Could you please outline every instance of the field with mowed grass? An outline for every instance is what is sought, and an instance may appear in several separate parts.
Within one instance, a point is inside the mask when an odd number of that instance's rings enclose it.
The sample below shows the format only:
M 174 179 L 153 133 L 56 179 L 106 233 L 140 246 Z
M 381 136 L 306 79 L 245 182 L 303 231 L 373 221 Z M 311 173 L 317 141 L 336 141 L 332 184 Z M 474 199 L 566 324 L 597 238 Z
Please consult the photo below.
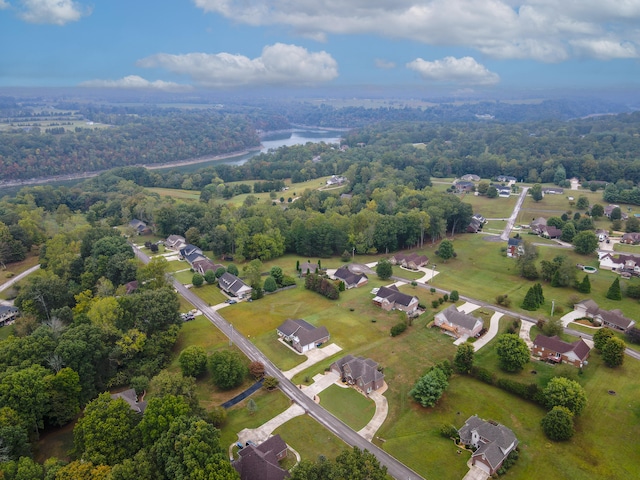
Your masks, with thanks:
M 287 444 L 298 452 L 303 460 L 317 461 L 319 456 L 323 456 L 329 459 L 333 459 L 344 450 L 350 448 L 347 444 L 323 427 L 313 419 L 307 415 L 304 415 L 293 418 L 273 431 L 274 434 L 280 434 Z
M 486 218 L 506 218 L 510 217 L 512 213 L 519 195 L 513 194 L 508 198 L 504 198 L 500 197 L 496 198 L 489 198 L 485 196 L 476 195 L 473 193 L 467 193 L 462 199 L 463 202 L 471 204 L 473 208 L 474 213 L 478 213 L 482 215 Z
M 333 385 L 319 393 L 320 404 L 327 410 L 353 429 L 357 431 L 364 427 L 372 418 L 376 410 L 376 406 L 374 401 L 352 388 L 344 388 L 337 385 Z

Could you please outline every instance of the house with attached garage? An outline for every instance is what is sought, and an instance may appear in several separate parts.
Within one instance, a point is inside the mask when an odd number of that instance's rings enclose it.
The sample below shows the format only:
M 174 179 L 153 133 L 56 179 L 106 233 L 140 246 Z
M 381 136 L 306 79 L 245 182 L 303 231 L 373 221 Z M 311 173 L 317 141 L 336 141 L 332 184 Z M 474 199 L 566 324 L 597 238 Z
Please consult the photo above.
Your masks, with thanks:
M 437 314 L 434 319 L 434 325 L 439 327 L 447 333 L 459 338 L 465 336 L 470 337 L 474 337 L 480 333 L 483 328 L 483 321 L 469 314 L 459 311 L 455 305 L 451 306 Z
M 197 272 L 203 275 L 210 270 L 216 272 L 220 268 L 224 268 L 224 265 L 220 264 L 216 264 L 208 258 L 200 258 L 192 263 L 192 268 Z
M 152 229 L 148 227 L 146 223 L 138 219 L 134 219 L 129 222 L 129 227 L 133 228 L 135 231 L 137 235 L 147 235 L 152 233 Z
M 280 467 L 279 462 L 287 456 L 287 445 L 279 434 L 272 436 L 257 446 L 253 443 L 249 443 L 238 452 L 239 458 L 233 461 L 232 465 L 238 473 L 241 480 L 282 480 L 291 476 L 289 472 Z
M 347 265 L 342 267 L 338 268 L 333 275 L 334 279 L 343 281 L 346 289 L 356 288 L 365 285 L 368 281 L 368 277 L 363 273 L 355 273 L 350 270 Z
M 276 329 L 278 336 L 291 345 L 298 352 L 303 353 L 313 349 L 329 340 L 330 336 L 326 326 L 316 327 L 301 319 L 288 319 Z
M 389 287 L 380 287 L 375 294 L 373 299 L 373 303 L 386 311 L 399 310 L 406 312 L 408 314 L 414 314 L 418 308 L 419 300 L 416 296 L 405 294 L 399 291 L 398 287 L 394 285 L 390 285 Z
M 399 253 L 401 252 L 395 254 L 389 258 L 389 262 L 393 265 L 399 265 L 405 268 L 413 270 L 417 270 L 421 267 L 428 265 L 429 260 L 427 256 L 414 253 Z
M 557 363 L 568 363 L 579 368 L 583 367 L 590 353 L 590 347 L 582 338 L 572 343 L 561 340 L 558 336 L 548 337 L 539 333 L 533 342 L 532 354 L 542 360 Z
M 574 310 L 580 312 L 585 317 L 593 319 L 594 323 L 620 331 L 626 332 L 635 325 L 635 321 L 624 316 L 620 309 L 609 310 L 605 310 L 599 307 L 596 302 L 591 299 L 587 299 L 574 305 Z
M 466 446 L 475 448 L 471 458 L 472 465 L 477 466 L 489 475 L 494 475 L 501 466 L 507 457 L 518 445 L 518 441 L 513 432 L 508 428 L 496 422 L 486 421 L 473 414 L 458 431 L 460 438 L 460 442 Z
M 225 292 L 230 295 L 235 297 L 242 298 L 246 298 L 250 296 L 252 291 L 252 288 L 244 283 L 243 281 L 234 275 L 226 271 L 218 280 L 219 287 Z
M 170 250 L 179 251 L 185 247 L 186 247 L 187 243 L 184 237 L 179 235 L 169 235 L 164 242 L 165 248 Z
M 363 392 L 368 394 L 381 388 L 384 386 L 384 374 L 378 370 L 378 364 L 371 359 L 366 359 L 363 357 L 355 357 L 352 355 L 347 355 L 333 363 L 330 368 L 331 371 L 337 373 L 344 382 L 354 386 Z

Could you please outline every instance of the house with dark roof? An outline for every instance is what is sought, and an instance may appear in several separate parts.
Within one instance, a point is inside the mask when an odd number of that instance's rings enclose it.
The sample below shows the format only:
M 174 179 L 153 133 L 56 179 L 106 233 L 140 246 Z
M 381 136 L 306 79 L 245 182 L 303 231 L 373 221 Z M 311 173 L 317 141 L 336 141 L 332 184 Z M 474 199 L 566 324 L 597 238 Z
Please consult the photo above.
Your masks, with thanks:
M 238 452 L 239 458 L 233 461 L 232 465 L 239 475 L 241 480 L 282 480 L 290 476 L 289 472 L 280 467 L 279 462 L 287 456 L 287 446 L 278 433 L 257 446 L 250 443 Z
M 481 419 L 476 415 L 472 415 L 458 431 L 460 438 L 460 442 L 465 445 L 476 449 L 471 458 L 472 465 L 477 466 L 489 475 L 495 474 L 509 454 L 518 447 L 518 441 L 513 432 L 508 428 L 496 422 L 491 422 Z
M 348 266 L 343 266 L 338 268 L 333 275 L 333 278 L 339 280 L 343 281 L 346 289 L 356 288 L 366 284 L 368 281 L 368 277 L 363 273 L 355 273 L 350 270 Z
M 507 257 L 512 258 L 517 258 L 524 254 L 524 248 L 522 239 L 518 238 L 509 238 L 507 245 Z
M 625 332 L 632 328 L 635 324 L 635 321 L 624 316 L 620 309 L 609 310 L 605 310 L 599 307 L 596 302 L 589 298 L 574 305 L 574 310 L 580 312 L 585 317 L 593 319 L 595 323 L 607 327 Z
M 288 319 L 277 328 L 277 335 L 290 344 L 296 350 L 301 353 L 306 352 L 328 341 L 330 337 L 328 330 L 325 326 L 316 327 L 301 319 Z
M 389 258 L 389 262 L 393 265 L 399 265 L 405 268 L 414 270 L 418 270 L 419 268 L 427 265 L 430 259 L 425 255 L 421 255 L 417 253 L 406 253 L 398 252 Z
M 342 381 L 357 388 L 367 394 L 377 390 L 384 386 L 384 374 L 378 370 L 378 363 L 370 359 L 366 359 L 363 357 L 355 357 L 351 355 L 347 355 L 331 365 L 330 370 L 340 375 Z
M 147 235 L 152 233 L 151 229 L 148 227 L 146 223 L 138 219 L 133 219 L 128 223 L 129 227 L 133 228 L 135 231 L 137 235 Z
M 115 393 L 110 395 L 112 399 L 123 399 L 130 407 L 134 411 L 143 414 L 146 408 L 147 402 L 143 401 L 138 401 L 138 397 L 134 388 Z
M 224 265 L 215 263 L 208 258 L 204 257 L 196 260 L 192 263 L 192 268 L 197 272 L 203 275 L 208 271 L 216 272 L 220 268 L 224 268 Z
M 613 211 L 613 210 L 617 208 L 620 209 L 620 205 L 610 204 L 608 206 L 604 207 L 604 215 L 608 218 L 610 218 Z M 629 216 L 621 210 L 621 218 L 622 220 L 626 220 Z
M 232 296 L 241 298 L 245 298 L 251 295 L 252 288 L 248 286 L 240 279 L 234 275 L 226 271 L 218 280 L 219 287 L 228 294 Z
M 543 217 L 539 217 L 537 218 L 532 220 L 530 224 L 531 231 L 537 235 L 538 235 L 542 232 L 542 228 L 547 226 L 547 220 Z
M 511 193 L 511 187 L 507 186 L 505 186 L 495 185 L 499 197 L 506 198 L 510 197 Z
M 194 262 L 202 259 L 206 259 L 201 249 L 199 247 L 189 244 L 182 248 L 179 252 L 181 257 L 185 260 L 192 266 Z
M 125 293 L 128 295 L 133 293 L 138 290 L 139 284 L 137 280 L 136 279 L 125 284 Z
M 434 325 L 438 326 L 444 331 L 458 338 L 465 336 L 468 337 L 474 337 L 479 334 L 483 327 L 483 321 L 469 314 L 459 311 L 455 305 L 451 306 L 437 314 L 434 319 Z
M 471 192 L 475 190 L 475 185 L 473 182 L 465 181 L 459 181 L 454 184 L 454 186 L 457 192 Z
M 179 251 L 187 245 L 187 243 L 184 237 L 179 235 L 169 235 L 164 242 L 165 248 L 176 251 Z
M 0 305 L 0 327 L 12 324 L 19 315 L 19 310 L 17 307 L 4 305 Z
M 408 314 L 414 314 L 418 308 L 419 300 L 416 296 L 405 294 L 399 291 L 398 287 L 394 285 L 390 285 L 389 287 L 380 287 L 373 298 L 373 303 L 386 311 L 399 310 L 406 312 Z
M 640 243 L 640 233 L 636 232 L 632 232 L 628 233 L 625 233 L 621 238 L 620 243 L 631 244 L 635 245 L 639 243 Z
M 533 342 L 532 354 L 537 357 L 545 361 L 549 361 L 555 363 L 568 363 L 582 369 L 590 353 L 590 347 L 582 338 L 572 343 L 561 340 L 558 336 L 548 337 L 539 333 Z

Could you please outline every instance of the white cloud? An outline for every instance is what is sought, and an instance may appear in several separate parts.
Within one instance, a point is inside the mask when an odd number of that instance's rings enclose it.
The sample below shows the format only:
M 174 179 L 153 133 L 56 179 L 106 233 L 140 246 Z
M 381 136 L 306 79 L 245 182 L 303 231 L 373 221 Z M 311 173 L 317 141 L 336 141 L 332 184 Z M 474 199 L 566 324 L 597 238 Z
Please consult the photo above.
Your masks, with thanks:
M 286 26 L 299 35 L 323 41 L 329 34 L 371 34 L 394 38 L 402 38 L 433 45 L 470 47 L 495 58 L 528 58 L 546 62 L 559 62 L 575 56 L 591 55 L 598 59 L 619 58 L 622 52 L 639 52 L 640 34 L 636 28 L 640 20 L 640 0 L 359 0 L 252 0 L 248 3 L 234 0 L 193 0 L 197 7 L 249 25 L 269 25 Z M 595 43 L 613 35 L 623 50 L 611 48 L 584 49 L 584 44 Z
M 81 17 L 90 13 L 89 9 L 83 7 L 73 0 L 20 0 L 19 11 L 19 16 L 24 20 L 30 23 L 63 25 L 70 22 L 78 21 Z
M 5 9 L 10 7 L 10 4 L 4 0 L 0 0 L 0 10 Z
M 500 79 L 498 75 L 490 71 L 484 66 L 476 62 L 475 58 L 469 57 L 456 58 L 454 57 L 446 57 L 440 60 L 428 61 L 419 58 L 407 64 L 407 68 L 416 71 L 426 80 L 441 83 L 453 83 L 463 85 L 493 85 L 498 83 Z
M 375 58 L 375 66 L 380 69 L 392 69 L 396 67 L 396 65 L 394 62 L 382 59 L 377 58 L 376 60 Z
M 620 43 L 619 41 L 608 39 L 583 39 L 570 42 L 577 51 L 582 53 L 586 56 L 601 59 L 624 58 L 634 58 L 638 57 L 638 51 L 635 45 L 628 42 Z
M 252 59 L 245 56 L 226 53 L 209 54 L 205 53 L 192 53 L 177 55 L 161 53 L 137 61 L 138 66 L 150 68 L 157 67 L 163 68 L 175 73 L 187 75 L 200 85 L 210 87 L 218 87 L 248 85 L 309 85 L 322 83 L 332 80 L 338 76 L 337 63 L 327 52 L 309 52 L 303 47 L 278 43 L 264 48 L 260 57 Z
M 159 80 L 154 81 L 150 81 L 136 75 L 130 75 L 117 80 L 92 80 L 81 83 L 80 86 L 86 87 L 105 88 L 130 89 L 149 89 L 167 91 L 182 91 L 191 89 L 191 86 L 171 82 L 167 82 Z

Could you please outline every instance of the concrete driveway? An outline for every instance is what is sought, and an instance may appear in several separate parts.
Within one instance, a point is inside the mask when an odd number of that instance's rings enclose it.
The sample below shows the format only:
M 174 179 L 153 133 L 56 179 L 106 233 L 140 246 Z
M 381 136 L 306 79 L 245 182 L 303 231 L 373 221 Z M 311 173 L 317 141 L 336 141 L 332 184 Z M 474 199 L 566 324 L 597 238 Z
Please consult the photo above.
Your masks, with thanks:
M 498 331 L 499 327 L 499 320 L 504 315 L 500 312 L 495 312 L 492 316 L 490 321 L 490 325 L 488 331 L 483 336 L 473 343 L 475 352 L 484 346 L 495 337 Z
M 584 316 L 583 314 L 577 311 L 573 310 L 560 318 L 562 325 L 566 328 L 569 324 L 575 320 Z
M 366 439 L 372 441 L 376 432 L 377 432 L 386 419 L 388 412 L 388 403 L 386 398 L 383 394 L 387 387 L 386 384 L 383 388 L 377 391 L 371 392 L 368 396 L 376 403 L 376 410 L 373 417 L 366 426 L 357 432 Z
M 530 337 L 530 330 L 533 325 L 532 323 L 528 322 L 521 322 L 521 325 L 519 331 L 519 335 L 525 342 L 529 348 L 530 349 L 534 348 L 533 347 L 533 343 Z
M 343 349 L 338 345 L 333 343 L 321 348 L 315 348 L 305 353 L 307 360 L 299 365 L 283 373 L 289 380 L 298 373 L 305 370 L 315 364 L 341 351 Z
M 467 302 L 462 305 L 456 308 L 460 311 L 464 313 L 469 314 L 474 311 L 480 308 L 481 306 L 474 303 L 468 302 Z

